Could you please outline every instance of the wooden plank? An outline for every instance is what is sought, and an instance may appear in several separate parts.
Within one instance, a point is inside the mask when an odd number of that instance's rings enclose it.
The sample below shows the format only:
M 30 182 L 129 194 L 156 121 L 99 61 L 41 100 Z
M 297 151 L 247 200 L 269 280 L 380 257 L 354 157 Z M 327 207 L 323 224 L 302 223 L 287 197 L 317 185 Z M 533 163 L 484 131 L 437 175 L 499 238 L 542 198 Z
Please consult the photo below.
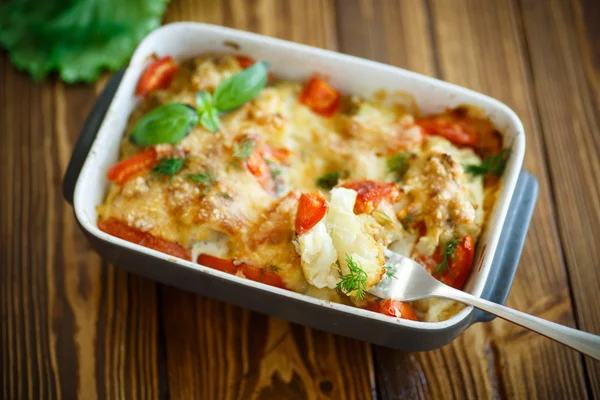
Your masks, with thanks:
M 162 296 L 169 391 L 172 398 L 279 398 L 291 399 L 318 398 L 368 398 L 372 396 L 374 381 L 370 346 L 364 343 L 313 330 L 168 287 L 162 287 Z M 169 7 L 165 21 L 170 22 L 182 19 L 220 24 L 328 48 L 336 48 L 335 22 L 332 2 L 327 0 L 295 1 L 259 1 L 186 1 L 173 2 Z
M 366 2 L 357 0 L 352 2 L 338 1 L 343 51 L 384 61 L 394 60 L 397 65 L 428 73 L 438 71 L 441 78 L 483 92 L 499 99 L 513 108 L 522 119 L 527 132 L 528 146 L 525 168 L 539 178 L 541 186 L 540 196 L 521 262 L 508 304 L 518 309 L 566 324 L 574 324 L 565 269 L 562 263 L 541 138 L 533 107 L 530 80 L 527 74 L 518 15 L 511 1 L 479 0 L 385 1 Z M 474 326 L 452 344 L 435 352 L 412 354 L 380 348 L 374 348 L 378 390 L 388 398 L 401 393 L 411 397 L 434 398 L 570 397 L 576 399 L 586 394 L 581 361 L 578 355 L 548 340 L 503 321 L 495 321 L 489 324 Z M 411 48 L 434 49 L 437 53 L 429 54 L 424 50 L 408 52 L 406 43 L 411 43 Z M 427 30 L 427 23 L 421 21 L 429 21 L 432 31 Z M 378 43 L 374 47 L 363 43 Z
M 558 218 L 558 224 L 575 304 L 578 327 L 600 335 L 600 290 L 600 240 L 600 91 L 600 3 L 596 1 L 550 1 L 542 3 L 531 0 L 523 0 L 520 5 L 522 10 L 524 30 L 534 81 L 534 88 L 552 183 Z M 586 359 L 587 373 L 593 395 L 600 399 L 600 363 Z
M 2 320 L 0 327 L 0 352 L 2 360 L 2 398 L 60 398 L 149 397 L 149 390 L 158 393 L 156 299 L 154 284 L 102 265 L 77 227 L 70 206 L 62 199 L 61 180 L 75 139 L 96 95 L 94 88 L 87 86 L 66 86 L 51 79 L 44 84 L 36 84 L 11 66 L 5 54 L 0 60 L 1 85 L 0 154 L 2 161 L 0 182 L 3 192 L 0 209 L 0 305 Z

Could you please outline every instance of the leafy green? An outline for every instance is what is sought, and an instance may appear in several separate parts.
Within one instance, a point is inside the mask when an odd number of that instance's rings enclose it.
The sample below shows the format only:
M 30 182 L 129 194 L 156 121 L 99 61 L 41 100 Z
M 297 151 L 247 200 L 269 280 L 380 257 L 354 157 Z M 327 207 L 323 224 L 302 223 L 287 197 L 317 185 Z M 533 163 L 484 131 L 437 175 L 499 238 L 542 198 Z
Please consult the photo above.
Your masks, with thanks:
M 56 70 L 64 81 L 71 83 L 80 81 L 91 82 L 97 78 L 103 69 L 115 70 L 125 65 L 138 43 L 150 32 L 160 26 L 161 17 L 165 10 L 168 0 L 48 0 L 41 1 L 28 0 L 10 0 L 0 5 L 0 45 L 8 51 L 15 66 L 29 72 L 34 79 L 41 80 L 50 72 Z
M 185 156 L 182 158 L 165 158 L 161 159 L 157 165 L 151 170 L 151 173 L 163 176 L 167 176 L 171 179 L 184 167 L 186 160 Z
M 316 185 L 324 189 L 331 189 L 337 185 L 342 175 L 340 171 L 333 171 L 324 174 L 316 180 Z
M 356 292 L 355 295 L 357 299 L 364 299 L 366 294 L 367 274 L 347 253 L 346 256 L 346 262 L 349 269 L 349 273 L 340 277 L 341 280 L 337 283 L 336 287 L 340 289 L 344 293 L 348 295 L 353 292 Z
M 449 261 L 455 261 L 456 257 L 456 246 L 461 242 L 457 239 L 453 239 L 446 243 L 443 247 L 443 260 L 436 267 L 435 274 L 439 274 L 442 280 L 442 274 L 447 271 L 451 272 L 450 268 Z
M 392 279 L 390 278 L 397 279 L 395 275 L 396 269 L 396 267 L 392 266 L 386 266 L 388 265 L 384 266 L 385 274 L 385 278 Z
M 198 122 L 198 116 L 196 111 L 191 107 L 183 104 L 171 103 L 154 109 L 143 117 L 135 126 L 129 139 L 138 146 L 146 146 L 164 143 L 177 143 L 185 137 Z
M 244 136 L 240 141 L 234 145 L 234 149 L 233 156 L 234 157 L 241 161 L 246 161 L 253 152 L 255 148 L 256 144 L 255 140 L 248 136 Z
M 267 83 L 268 75 L 268 65 L 264 62 L 256 62 L 250 67 L 237 74 L 222 81 L 215 91 L 213 96 L 215 106 L 219 112 L 225 112 L 233 110 L 256 97 Z
M 465 166 L 465 171 L 469 173 L 474 176 L 480 175 L 484 176 L 488 175 L 492 175 L 500 177 L 505 169 L 506 163 L 510 155 L 510 148 L 506 148 L 501 150 L 498 154 L 492 156 L 488 156 L 481 165 L 473 165 L 475 164 Z
M 394 172 L 396 176 L 396 180 L 400 181 L 403 177 L 407 171 L 409 167 L 408 158 L 405 153 L 399 153 L 387 159 L 387 166 L 390 172 Z
M 205 195 L 209 193 L 212 187 L 217 181 L 217 179 L 212 172 L 207 170 L 207 171 L 194 174 L 188 174 L 187 177 L 191 180 L 199 185 L 203 188 L 202 194 Z
M 172 103 L 156 108 L 142 118 L 134 128 L 130 140 L 141 147 L 163 143 L 176 143 L 183 139 L 199 122 L 209 131 L 216 132 L 219 128 L 219 113 L 229 111 L 253 99 L 265 85 L 268 73 L 266 63 L 260 62 L 247 69 L 225 80 L 217 88 L 213 97 L 207 91 L 199 91 L 196 95 L 196 109 L 182 103 Z M 236 145 L 239 149 L 233 153 L 235 157 L 243 161 L 247 159 L 254 149 L 254 141 L 247 137 L 241 142 Z

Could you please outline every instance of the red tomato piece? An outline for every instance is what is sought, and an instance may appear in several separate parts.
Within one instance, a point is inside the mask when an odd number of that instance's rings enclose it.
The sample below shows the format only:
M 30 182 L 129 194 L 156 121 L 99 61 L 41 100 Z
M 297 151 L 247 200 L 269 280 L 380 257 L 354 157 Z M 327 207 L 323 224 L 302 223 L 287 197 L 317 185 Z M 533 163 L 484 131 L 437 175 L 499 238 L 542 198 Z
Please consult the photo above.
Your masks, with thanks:
M 478 133 L 466 120 L 457 118 L 449 115 L 444 115 L 429 119 L 417 120 L 416 124 L 422 127 L 425 134 L 441 136 L 458 145 L 471 146 L 476 146 L 479 141 Z
M 142 74 L 136 88 L 136 95 L 145 96 L 150 92 L 157 89 L 164 89 L 169 87 L 174 76 L 178 70 L 178 66 L 169 55 L 159 59 L 150 64 Z
M 268 147 L 265 152 L 269 157 L 271 157 L 282 164 L 287 165 L 290 157 L 294 154 L 294 152 L 284 147 Z
M 326 199 L 317 191 L 308 194 L 302 193 L 298 202 L 298 208 L 295 223 L 295 229 L 298 235 L 301 235 L 311 229 L 320 221 L 324 218 L 328 207 Z
M 322 79 L 316 77 L 312 77 L 307 84 L 300 95 L 299 100 L 300 102 L 310 108 L 313 112 L 326 117 L 332 116 L 337 110 L 340 103 L 341 97 L 339 92 Z
M 430 257 L 424 258 L 420 260 L 428 270 L 436 279 L 440 279 L 443 283 L 448 285 L 457 289 L 462 289 L 466 280 L 468 277 L 472 268 L 475 248 L 475 244 L 473 239 L 469 234 L 463 238 L 463 242 L 455 246 L 455 258 L 450 257 L 448 263 L 448 268 L 441 274 L 435 272 L 439 264 L 443 261 L 443 257 L 439 251 Z
M 240 55 L 235 57 L 239 65 L 242 69 L 245 69 L 251 66 L 255 63 L 255 60 L 252 58 L 244 55 Z
M 274 271 L 268 268 L 264 267 L 262 268 L 244 263 L 241 266 L 241 270 L 246 278 L 254 281 L 281 288 L 286 288 L 282 278 Z
M 383 200 L 387 200 L 393 203 L 397 201 L 401 195 L 400 191 L 396 183 L 370 180 L 356 180 L 343 183 L 341 186 L 350 189 L 354 190 L 358 193 L 354 209 L 355 214 L 369 213 L 372 212 Z
M 143 172 L 148 171 L 154 167 L 158 161 L 157 152 L 153 149 L 149 149 L 149 150 L 118 162 L 110 168 L 107 174 L 108 179 L 118 185 L 122 185 L 130 179 Z
M 399 301 L 391 299 L 386 299 L 371 304 L 366 308 L 369 310 L 390 316 L 417 321 L 418 319 L 414 310 L 409 304 Z
M 233 260 L 224 259 L 206 254 L 199 254 L 197 258 L 198 263 L 211 268 L 224 272 L 231 274 L 236 274 L 239 267 L 234 264 Z
M 98 221 L 98 228 L 107 233 L 133 243 L 168 254 L 172 256 L 191 261 L 191 256 L 189 250 L 176 243 L 173 243 L 157 237 L 147 232 L 144 232 L 129 226 L 123 222 L 115 218 L 108 218 L 110 219 Z
M 275 185 L 271 173 L 269 166 L 266 162 L 262 155 L 260 151 L 254 151 L 248 158 L 246 161 L 246 166 L 249 172 L 254 176 L 266 192 L 273 193 L 275 190 Z

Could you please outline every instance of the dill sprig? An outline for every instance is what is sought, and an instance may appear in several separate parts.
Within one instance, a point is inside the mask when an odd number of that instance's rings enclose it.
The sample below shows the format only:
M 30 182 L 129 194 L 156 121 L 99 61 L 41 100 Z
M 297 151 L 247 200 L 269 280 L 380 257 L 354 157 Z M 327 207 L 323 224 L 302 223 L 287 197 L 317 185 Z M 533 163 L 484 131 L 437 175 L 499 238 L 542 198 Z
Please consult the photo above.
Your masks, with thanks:
M 337 283 L 336 288 L 338 288 L 347 295 L 355 291 L 356 292 L 355 297 L 359 299 L 364 299 L 366 294 L 367 274 L 347 253 L 346 256 L 346 262 L 349 269 L 349 273 L 345 275 L 341 275 L 341 280 Z
M 159 162 L 151 171 L 151 173 L 163 176 L 167 176 L 171 179 L 184 167 L 187 157 L 181 158 L 162 158 Z
M 241 161 L 246 161 L 253 152 L 256 146 L 255 140 L 247 135 L 234 145 L 233 157 Z
M 509 157 L 511 152 L 510 148 L 506 148 L 501 150 L 498 154 L 492 156 L 488 156 L 480 165 L 475 165 L 473 164 L 465 166 L 465 171 L 469 173 L 474 176 L 482 175 L 481 176 L 493 175 L 497 177 L 501 176 L 506 166 L 506 163 Z
M 187 177 L 188 178 L 202 187 L 203 187 L 202 194 L 205 195 L 209 193 L 212 187 L 217 181 L 216 176 L 209 170 L 204 171 L 206 172 L 201 172 L 193 174 L 188 174 Z
M 337 185 L 341 177 L 342 173 L 339 171 L 333 171 L 325 174 L 320 177 L 316 180 L 316 185 L 324 189 L 331 189 Z
M 396 269 L 396 267 L 392 266 L 385 265 L 384 268 L 385 272 L 385 276 L 386 278 L 390 278 L 397 279 L 395 275 Z
M 399 153 L 393 156 L 392 156 L 387 159 L 387 166 L 389 171 L 394 173 L 397 181 L 401 181 L 407 171 L 409 167 L 408 156 L 404 153 Z
M 442 275 L 447 271 L 452 272 L 450 269 L 449 261 L 455 261 L 456 257 L 456 247 L 460 242 L 458 239 L 454 238 L 443 246 L 443 260 L 438 264 L 436 268 L 435 273 L 440 275 L 440 280 L 442 279 Z

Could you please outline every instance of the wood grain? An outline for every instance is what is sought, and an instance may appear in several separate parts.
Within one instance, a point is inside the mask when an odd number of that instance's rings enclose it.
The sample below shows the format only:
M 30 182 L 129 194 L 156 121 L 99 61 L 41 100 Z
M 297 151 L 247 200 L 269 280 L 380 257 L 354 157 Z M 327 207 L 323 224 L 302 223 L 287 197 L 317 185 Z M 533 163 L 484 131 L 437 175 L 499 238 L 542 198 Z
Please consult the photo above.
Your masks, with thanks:
M 285 399 L 326 398 L 365 399 L 371 397 L 374 384 L 370 346 L 364 343 L 313 330 L 167 287 L 162 287 L 162 295 L 168 378 L 170 395 L 175 398 L 229 399 L 270 398 Z M 173 2 L 168 11 L 166 21 L 184 19 L 225 25 L 335 50 L 337 43 L 335 29 L 333 5 L 332 1 L 314 0 L 302 2 L 288 1 Z
M 600 303 L 600 240 L 600 127 L 600 33 L 598 25 L 600 14 L 600 3 L 596 1 L 579 2 L 549 1 L 543 5 L 536 1 L 525 0 L 520 3 L 531 69 L 542 132 L 545 140 L 548 163 L 558 218 L 558 224 L 575 304 L 578 327 L 600 335 L 600 314 L 596 305 Z M 600 399 L 600 363 L 586 358 L 587 373 L 593 395 Z
M 60 185 L 73 143 L 96 96 L 94 87 L 64 85 L 51 80 L 44 84 L 36 84 L 13 68 L 4 55 L 0 59 L 1 86 L 0 155 L 2 162 L 0 184 L 3 190 L 0 212 L 0 304 L 2 317 L 0 327 L 2 367 L 2 391 L 0 397 L 8 399 L 33 398 L 57 398 L 154 397 L 158 394 L 156 300 L 153 283 L 127 275 L 102 264 L 77 227 L 70 207 L 62 199 Z
M 528 152 L 525 168 L 539 178 L 541 185 L 540 197 L 518 274 L 509 299 L 509 305 L 565 324 L 573 324 L 567 279 L 561 257 L 547 175 L 542 140 L 536 121 L 517 11 L 511 1 L 384 1 L 337 3 L 346 14 L 339 17 L 341 24 L 342 51 L 393 63 L 400 66 L 426 73 L 436 73 L 442 78 L 496 97 L 513 108 L 523 120 L 528 136 Z M 377 387 L 386 398 L 400 392 L 415 397 L 438 397 L 471 398 L 528 396 L 545 398 L 551 394 L 576 397 L 585 393 L 582 365 L 576 354 L 546 339 L 504 322 L 494 321 L 491 325 L 473 327 L 454 343 L 439 351 L 415 355 L 375 347 Z M 430 21 L 431 32 L 422 21 Z M 552 359 L 561 359 L 558 366 Z M 368 32 L 363 40 L 358 36 Z M 408 51 L 416 47 L 421 51 Z
M 501 321 L 476 325 L 449 346 L 429 353 L 409 353 L 381 348 L 282 321 L 155 283 L 104 264 L 89 246 L 60 192 L 61 178 L 84 120 L 106 78 L 94 86 L 66 86 L 53 78 L 37 84 L 11 66 L 5 53 L 0 55 L 0 277 L 0 399 L 42 398 L 178 398 L 224 399 L 385 398 L 600 398 L 600 365 L 534 334 Z M 525 168 L 540 180 L 540 196 L 518 273 L 508 301 L 510 306 L 568 325 L 600 333 L 600 271 L 600 223 L 600 24 L 600 2 L 587 0 L 171 0 L 164 22 L 191 20 L 231 26 L 378 60 L 464 85 L 502 100 L 516 111 L 525 124 L 528 144 Z

